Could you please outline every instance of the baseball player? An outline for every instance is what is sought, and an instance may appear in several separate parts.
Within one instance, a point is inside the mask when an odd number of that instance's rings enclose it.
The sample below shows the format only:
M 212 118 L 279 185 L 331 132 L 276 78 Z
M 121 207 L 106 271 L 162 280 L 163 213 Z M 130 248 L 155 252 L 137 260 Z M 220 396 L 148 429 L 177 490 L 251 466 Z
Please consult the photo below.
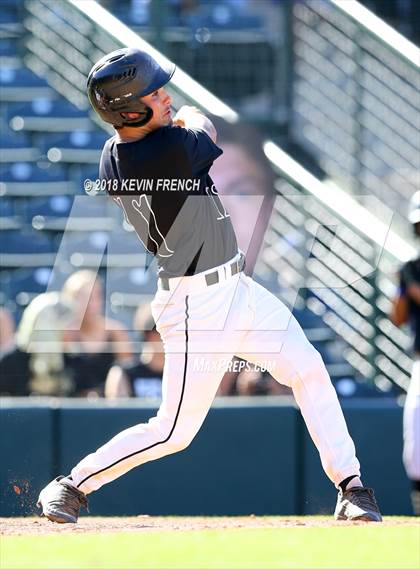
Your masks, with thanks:
M 405 402 L 403 420 L 403 436 L 404 440 L 403 455 L 403 460 L 407 474 L 412 483 L 412 490 L 411 494 L 413 509 L 416 515 L 420 515 L 420 253 L 416 258 L 404 264 L 399 273 L 399 289 L 393 304 L 393 309 L 391 313 L 391 318 L 395 325 L 400 326 L 408 322 L 413 330 L 414 338 L 414 358 L 410 383 Z M 410 206 L 409 220 L 413 227 L 418 242 L 420 245 L 420 191 L 417 191 L 412 198 Z
M 175 66 L 163 67 L 146 53 L 134 48 L 124 48 L 103 57 L 92 69 L 88 78 L 88 95 L 94 109 L 103 120 L 114 126 L 116 134 L 105 143 L 100 164 L 100 177 L 119 189 L 110 193 L 148 251 L 155 256 L 158 268 L 158 286 L 152 305 L 152 313 L 164 345 L 165 361 L 162 384 L 162 402 L 158 412 L 148 423 L 136 425 L 121 432 L 100 448 L 80 461 L 67 476 L 57 477 L 40 492 L 38 503 L 46 517 L 58 523 L 77 522 L 80 506 L 87 505 L 87 496 L 137 466 L 186 448 L 197 434 L 211 405 L 229 361 L 235 355 L 256 365 L 273 362 L 272 373 L 276 380 L 292 389 L 311 436 L 319 452 L 324 470 L 339 491 L 335 515 L 340 520 L 382 521 L 372 489 L 363 487 L 360 478 L 360 466 L 334 389 L 320 355 L 308 341 L 298 323 L 284 304 L 243 272 L 245 258 L 238 248 L 230 218 L 219 197 L 209 174 L 212 163 L 223 153 L 216 143 L 217 133 L 211 121 L 195 107 L 184 106 L 172 117 L 171 98 L 164 87 L 174 74 Z

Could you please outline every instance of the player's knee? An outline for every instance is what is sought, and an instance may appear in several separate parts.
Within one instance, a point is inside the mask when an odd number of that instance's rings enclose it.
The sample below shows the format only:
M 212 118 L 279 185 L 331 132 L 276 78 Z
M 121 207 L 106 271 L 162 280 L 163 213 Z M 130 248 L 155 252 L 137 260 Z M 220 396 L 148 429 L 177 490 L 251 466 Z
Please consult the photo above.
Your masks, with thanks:
M 187 434 L 173 434 L 168 440 L 166 444 L 168 449 L 170 453 L 174 453 L 179 452 L 185 449 L 189 446 L 191 442 L 193 437 L 192 437 Z
M 311 345 L 308 350 L 307 350 L 298 367 L 297 372 L 292 378 L 291 383 L 302 381 L 306 383 L 311 382 L 329 382 L 331 381 L 320 353 Z

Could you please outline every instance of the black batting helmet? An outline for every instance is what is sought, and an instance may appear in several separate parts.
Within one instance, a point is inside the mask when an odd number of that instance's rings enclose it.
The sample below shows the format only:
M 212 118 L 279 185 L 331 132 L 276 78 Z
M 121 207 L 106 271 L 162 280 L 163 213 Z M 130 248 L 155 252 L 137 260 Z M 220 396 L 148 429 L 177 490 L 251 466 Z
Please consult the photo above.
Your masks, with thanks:
M 138 99 L 149 94 L 165 85 L 171 78 L 175 70 L 175 65 L 161 66 L 147 53 L 137 48 L 124 48 L 112 52 L 99 60 L 90 71 L 87 82 L 88 97 L 93 108 L 103 120 L 117 127 L 128 126 L 141 126 L 147 123 L 152 117 L 152 110 Z M 138 117 L 128 118 L 125 113 L 139 113 Z

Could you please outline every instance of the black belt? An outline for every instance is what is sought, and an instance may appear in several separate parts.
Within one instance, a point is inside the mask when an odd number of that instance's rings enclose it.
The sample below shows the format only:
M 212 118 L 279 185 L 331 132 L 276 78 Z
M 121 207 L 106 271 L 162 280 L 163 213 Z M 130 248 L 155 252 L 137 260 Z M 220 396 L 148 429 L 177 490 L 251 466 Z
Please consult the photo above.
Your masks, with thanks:
M 245 257 L 242 253 L 239 259 L 230 263 L 229 268 L 232 276 L 242 271 L 245 267 Z M 218 270 L 213 271 L 204 275 L 207 286 L 210 286 L 219 282 L 219 274 Z M 162 277 L 159 279 L 162 290 L 170 291 L 169 280 L 171 280 L 167 277 Z

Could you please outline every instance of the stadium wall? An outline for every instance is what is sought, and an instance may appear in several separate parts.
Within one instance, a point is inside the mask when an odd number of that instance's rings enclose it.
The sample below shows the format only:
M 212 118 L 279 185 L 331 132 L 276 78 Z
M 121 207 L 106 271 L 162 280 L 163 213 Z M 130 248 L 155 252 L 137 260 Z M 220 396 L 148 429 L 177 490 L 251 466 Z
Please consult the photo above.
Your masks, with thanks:
M 307 433 L 299 412 L 290 399 L 266 398 L 238 398 L 217 400 L 198 435 L 187 450 L 135 469 L 90 497 L 90 515 L 283 515 L 329 513 L 333 511 L 336 495 L 335 489 L 323 473 L 318 455 Z M 37 493 L 53 476 L 68 473 L 72 465 L 121 430 L 134 424 L 146 421 L 156 413 L 154 404 L 138 406 L 132 401 L 117 403 L 68 400 L 54 400 L 48 403 L 3 399 L 0 411 L 0 448 L 3 459 L 0 465 L 1 494 L 0 499 L 0 516 L 34 515 Z M 401 461 L 402 443 L 402 409 L 392 400 L 352 400 L 342 404 L 362 464 L 364 484 L 374 486 L 380 506 L 385 515 L 410 515 L 409 486 Z

